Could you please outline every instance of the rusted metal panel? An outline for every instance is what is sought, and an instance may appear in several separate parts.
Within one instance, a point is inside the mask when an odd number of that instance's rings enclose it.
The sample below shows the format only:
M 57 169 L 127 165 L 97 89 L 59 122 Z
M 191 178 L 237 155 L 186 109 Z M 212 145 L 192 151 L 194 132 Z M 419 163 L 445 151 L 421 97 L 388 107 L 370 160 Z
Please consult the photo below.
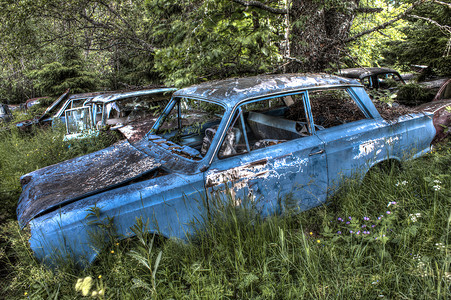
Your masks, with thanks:
M 442 100 L 437 100 L 421 105 L 415 109 L 419 112 L 427 112 L 433 114 L 433 123 L 436 130 L 436 134 L 433 143 L 443 141 L 446 137 L 450 135 L 451 119 L 451 99 L 446 99 Z
M 44 212 L 58 207 L 87 196 L 113 187 L 136 178 L 157 168 L 161 165 L 156 159 L 148 156 L 135 148 L 128 142 L 124 141 L 103 150 L 79 157 L 26 174 L 21 177 L 23 191 L 19 200 L 17 212 L 19 222 L 23 225 L 27 224 L 32 218 Z
M 169 174 L 162 176 L 126 185 L 81 199 L 37 217 L 29 222 L 31 232 L 30 245 L 38 259 L 48 265 L 54 265 L 64 259 L 72 259 L 77 265 L 85 266 L 93 261 L 100 250 L 94 246 L 101 243 L 102 234 L 98 227 L 88 224 L 99 220 L 92 216 L 88 216 L 87 208 L 97 208 L 100 213 L 100 220 L 105 220 L 106 217 L 115 218 L 112 224 L 116 227 L 119 238 L 126 238 L 134 235 L 130 228 L 136 224 L 136 218 L 140 218 L 145 222 L 149 221 L 147 230 L 169 238 L 186 239 L 187 235 L 196 231 L 196 227 L 191 225 L 193 219 L 199 219 L 206 214 L 205 197 L 202 174 L 189 175 L 177 174 Z M 92 243 L 92 232 L 98 232 L 96 244 Z
M 131 142 L 135 142 L 139 140 L 145 136 L 150 130 L 156 121 L 157 118 L 148 118 L 148 119 L 141 121 L 132 122 L 126 125 L 119 128 L 118 129 L 118 130 L 127 140 Z

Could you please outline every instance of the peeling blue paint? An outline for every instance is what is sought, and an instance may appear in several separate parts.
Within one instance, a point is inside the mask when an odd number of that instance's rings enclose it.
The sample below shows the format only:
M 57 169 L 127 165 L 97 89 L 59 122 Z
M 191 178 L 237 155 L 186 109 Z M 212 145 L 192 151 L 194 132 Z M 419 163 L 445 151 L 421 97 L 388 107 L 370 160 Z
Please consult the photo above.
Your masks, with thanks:
M 235 205 L 241 205 L 240 199 L 245 196 L 254 201 L 256 208 L 264 217 L 275 213 L 299 212 L 323 204 L 335 191 L 342 178 L 358 173 L 364 174 L 374 165 L 388 159 L 403 160 L 419 156 L 429 151 L 435 132 L 430 115 L 421 114 L 409 115 L 390 121 L 382 118 L 361 86 L 358 82 L 329 75 L 284 74 L 210 82 L 175 92 L 173 98 L 148 134 L 136 143 L 122 143 L 100 151 L 21 176 L 23 190 L 17 211 L 19 222 L 31 230 L 30 244 L 38 259 L 49 264 L 57 263 L 59 257 L 72 257 L 80 266 L 90 263 L 101 249 L 95 248 L 91 237 L 96 228 L 90 223 L 89 208 L 99 208 L 100 217 L 112 220 L 120 238 L 129 237 L 137 217 L 150 221 L 149 231 L 168 237 L 184 239 L 196 231 L 190 223 L 208 213 L 210 201 L 225 200 L 224 191 L 230 190 Z M 220 105 L 226 110 L 218 124 L 204 124 L 178 143 L 168 140 L 173 134 L 156 134 L 172 110 L 180 108 L 179 101 L 184 98 L 199 99 Z M 259 148 L 251 143 L 248 136 L 253 129 L 245 121 L 243 105 L 258 102 L 262 99 L 273 99 L 289 95 L 301 96 L 308 121 L 277 120 L 279 110 L 263 112 L 253 120 L 275 132 L 286 130 L 289 140 L 267 139 L 258 142 Z M 328 128 L 314 124 L 308 92 L 325 88 L 340 88 L 346 90 L 364 115 L 363 119 Z M 195 150 L 193 143 L 204 143 L 206 127 L 214 125 L 214 133 L 205 155 L 200 155 L 200 146 Z M 235 142 L 234 149 L 242 149 L 231 155 L 220 156 L 227 140 Z M 233 139 L 244 134 L 243 145 Z M 230 132 L 239 132 L 236 136 L 229 137 Z M 233 131 L 238 124 L 242 130 Z M 210 197 L 216 193 L 221 197 Z

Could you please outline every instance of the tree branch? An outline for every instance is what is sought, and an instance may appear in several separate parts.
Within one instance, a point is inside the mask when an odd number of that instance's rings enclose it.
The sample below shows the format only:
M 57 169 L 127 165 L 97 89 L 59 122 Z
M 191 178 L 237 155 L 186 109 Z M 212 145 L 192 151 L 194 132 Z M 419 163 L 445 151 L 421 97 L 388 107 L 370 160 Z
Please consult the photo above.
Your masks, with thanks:
M 359 33 L 342 41 L 344 43 L 348 43 L 357 39 L 363 36 L 371 33 L 385 28 L 401 19 L 407 15 L 417 6 L 423 3 L 426 0 L 419 0 L 415 2 L 408 8 L 402 13 L 401 13 L 395 17 L 395 18 L 377 26 L 373 27 L 374 28 Z M 341 41 L 337 41 L 330 46 L 332 46 L 340 42 Z
M 433 2 L 439 4 L 447 6 L 450 8 L 451 8 L 451 4 L 444 2 L 436 0 L 432 0 Z
M 277 14 L 287 14 L 287 9 L 280 9 L 271 7 L 264 4 L 258 1 L 253 1 L 235 0 L 231 0 L 234 2 L 242 5 L 248 7 L 254 7 L 259 8 L 272 13 Z
M 283 58 L 288 60 L 292 62 L 296 62 L 300 64 L 306 63 L 304 61 L 300 60 L 297 58 L 287 56 L 283 56 Z
M 442 25 L 437 22 L 436 21 L 429 18 L 419 16 L 415 15 L 408 15 L 408 17 L 410 17 L 423 20 L 433 24 L 440 28 L 441 29 L 447 31 L 449 33 L 451 33 L 451 26 L 446 25 Z
M 355 9 L 356 14 L 357 13 L 379 13 L 383 11 L 383 8 L 379 8 L 365 7 L 359 7 Z

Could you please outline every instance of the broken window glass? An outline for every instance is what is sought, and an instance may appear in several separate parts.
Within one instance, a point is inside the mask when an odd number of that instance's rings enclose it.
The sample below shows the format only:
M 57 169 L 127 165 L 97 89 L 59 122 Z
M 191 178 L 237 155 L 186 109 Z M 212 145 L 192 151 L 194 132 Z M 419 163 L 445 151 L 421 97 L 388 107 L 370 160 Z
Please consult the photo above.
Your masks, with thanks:
M 82 108 L 71 109 L 65 111 L 65 115 L 67 134 L 79 133 L 87 130 L 92 129 L 92 124 L 91 111 L 90 107 L 80 107 Z
M 246 143 L 245 129 L 243 112 L 240 107 L 235 113 L 232 119 L 232 123 L 227 130 L 220 148 L 219 152 L 218 157 L 221 158 L 227 157 L 248 152 L 249 148 L 248 143 Z

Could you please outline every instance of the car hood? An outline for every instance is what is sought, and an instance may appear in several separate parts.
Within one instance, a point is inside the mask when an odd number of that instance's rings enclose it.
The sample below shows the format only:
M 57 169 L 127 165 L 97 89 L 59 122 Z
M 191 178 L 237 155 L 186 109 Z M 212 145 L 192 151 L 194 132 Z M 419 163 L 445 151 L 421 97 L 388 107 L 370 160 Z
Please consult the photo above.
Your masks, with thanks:
M 133 180 L 155 170 L 161 166 L 161 162 L 147 154 L 137 149 L 127 141 L 123 141 L 107 148 L 96 152 L 49 166 L 27 174 L 21 177 L 22 190 L 17 209 L 17 216 L 21 226 L 25 226 L 32 218 L 77 200 L 109 189 Z

